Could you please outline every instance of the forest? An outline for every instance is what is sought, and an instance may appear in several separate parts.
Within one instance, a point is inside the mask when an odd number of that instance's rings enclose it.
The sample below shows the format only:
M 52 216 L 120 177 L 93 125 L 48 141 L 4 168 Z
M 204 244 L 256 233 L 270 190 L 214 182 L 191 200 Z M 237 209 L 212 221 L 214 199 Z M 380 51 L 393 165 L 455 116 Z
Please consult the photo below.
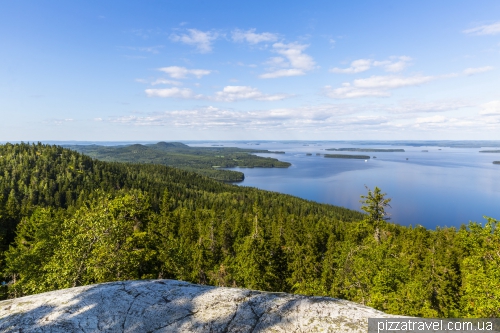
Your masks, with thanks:
M 236 167 L 245 168 L 261 167 L 264 168 L 286 168 L 290 166 L 290 163 L 280 161 L 274 158 L 257 156 L 252 154 L 258 153 L 275 154 L 282 154 L 285 152 L 276 152 L 265 150 L 236 148 L 215 146 L 211 147 L 191 147 L 182 143 L 176 142 L 158 142 L 158 143 L 145 145 L 137 144 L 125 146 L 72 145 L 65 147 L 104 161 L 136 163 L 147 163 L 160 164 L 195 172 L 202 175 L 221 181 L 232 182 L 236 182 L 244 180 L 244 173 L 239 171 L 229 170 L 222 170 L 219 168 L 232 168 Z
M 104 162 L 59 146 L 23 143 L 0 145 L 0 271 L 4 282 L 0 288 L 2 298 L 12 298 L 58 289 L 110 281 L 167 278 L 217 286 L 242 287 L 261 290 L 336 297 L 354 301 L 393 314 L 427 317 L 500 317 L 500 233 L 497 220 L 488 217 L 484 224 L 472 222 L 459 228 L 439 228 L 432 230 L 419 226 L 402 226 L 388 222 L 381 209 L 391 201 L 379 188 L 360 194 L 360 203 L 365 213 L 313 202 L 282 194 L 227 184 L 189 171 L 152 163 Z

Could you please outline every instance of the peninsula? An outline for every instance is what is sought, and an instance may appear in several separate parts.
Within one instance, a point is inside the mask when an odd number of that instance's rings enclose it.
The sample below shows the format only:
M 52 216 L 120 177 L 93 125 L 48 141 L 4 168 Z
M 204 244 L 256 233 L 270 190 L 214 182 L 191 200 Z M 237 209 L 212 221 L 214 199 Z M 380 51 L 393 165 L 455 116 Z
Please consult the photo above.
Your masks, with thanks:
M 221 181 L 234 182 L 241 181 L 245 178 L 243 172 L 231 170 L 220 170 L 226 168 L 252 168 L 256 167 L 267 168 L 288 168 L 290 163 L 280 161 L 274 158 L 255 156 L 256 153 L 284 154 L 284 152 L 277 152 L 265 150 L 215 146 L 207 147 L 191 147 L 179 142 L 160 142 L 146 145 L 137 144 L 125 146 L 74 145 L 67 145 L 63 147 L 85 154 L 96 159 L 104 161 L 117 162 L 159 164 L 174 167 L 193 172 Z

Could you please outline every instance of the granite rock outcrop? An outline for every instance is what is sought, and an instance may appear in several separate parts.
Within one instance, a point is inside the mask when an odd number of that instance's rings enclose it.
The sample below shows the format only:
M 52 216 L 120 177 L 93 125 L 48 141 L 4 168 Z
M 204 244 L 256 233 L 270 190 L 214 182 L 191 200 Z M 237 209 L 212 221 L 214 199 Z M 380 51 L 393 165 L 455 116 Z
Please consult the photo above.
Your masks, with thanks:
M 106 283 L 72 288 L 7 300 L 0 302 L 0 332 L 65 332 L 230 332 L 367 332 L 367 318 L 382 318 L 395 317 L 365 306 L 344 300 L 324 297 L 312 297 L 282 293 L 272 293 L 244 289 L 203 286 L 175 280 L 143 280 Z

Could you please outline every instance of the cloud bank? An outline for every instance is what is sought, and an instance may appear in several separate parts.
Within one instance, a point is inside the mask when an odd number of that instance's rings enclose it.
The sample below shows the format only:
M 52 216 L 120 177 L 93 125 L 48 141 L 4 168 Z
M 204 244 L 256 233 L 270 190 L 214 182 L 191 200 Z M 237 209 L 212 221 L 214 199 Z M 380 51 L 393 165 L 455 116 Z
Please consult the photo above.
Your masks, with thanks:
M 333 88 L 330 86 L 325 86 L 325 95 L 332 98 L 339 99 L 366 97 L 386 97 L 391 96 L 390 90 L 403 87 L 414 86 L 429 82 L 437 78 L 436 77 L 430 76 L 425 76 L 417 75 L 408 77 L 389 75 L 391 76 L 373 76 L 363 79 L 357 79 L 350 83 L 343 83 L 341 87 L 337 88 Z
M 145 92 L 148 97 L 174 98 L 183 99 L 189 99 L 200 100 L 200 99 L 217 101 L 222 102 L 234 102 L 243 100 L 266 101 L 279 101 L 291 97 L 291 95 L 285 94 L 264 94 L 256 88 L 248 86 L 225 86 L 222 90 L 217 92 L 212 96 L 207 96 L 200 94 L 195 94 L 190 88 L 179 88 L 175 87 L 162 89 L 146 89 Z

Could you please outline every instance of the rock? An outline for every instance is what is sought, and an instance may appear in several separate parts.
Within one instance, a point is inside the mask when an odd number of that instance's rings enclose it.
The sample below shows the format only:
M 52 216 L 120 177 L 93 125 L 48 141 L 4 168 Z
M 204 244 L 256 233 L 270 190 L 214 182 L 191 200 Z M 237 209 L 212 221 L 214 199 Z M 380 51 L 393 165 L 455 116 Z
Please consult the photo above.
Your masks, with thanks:
M 324 297 L 312 297 L 282 293 L 272 293 L 243 289 L 202 286 L 174 280 L 144 280 L 108 283 L 72 288 L 7 300 L 0 302 L 0 332 L 7 332 L 142 332 L 299 332 L 367 332 L 367 318 L 384 318 L 395 317 L 362 305 L 343 300 Z

